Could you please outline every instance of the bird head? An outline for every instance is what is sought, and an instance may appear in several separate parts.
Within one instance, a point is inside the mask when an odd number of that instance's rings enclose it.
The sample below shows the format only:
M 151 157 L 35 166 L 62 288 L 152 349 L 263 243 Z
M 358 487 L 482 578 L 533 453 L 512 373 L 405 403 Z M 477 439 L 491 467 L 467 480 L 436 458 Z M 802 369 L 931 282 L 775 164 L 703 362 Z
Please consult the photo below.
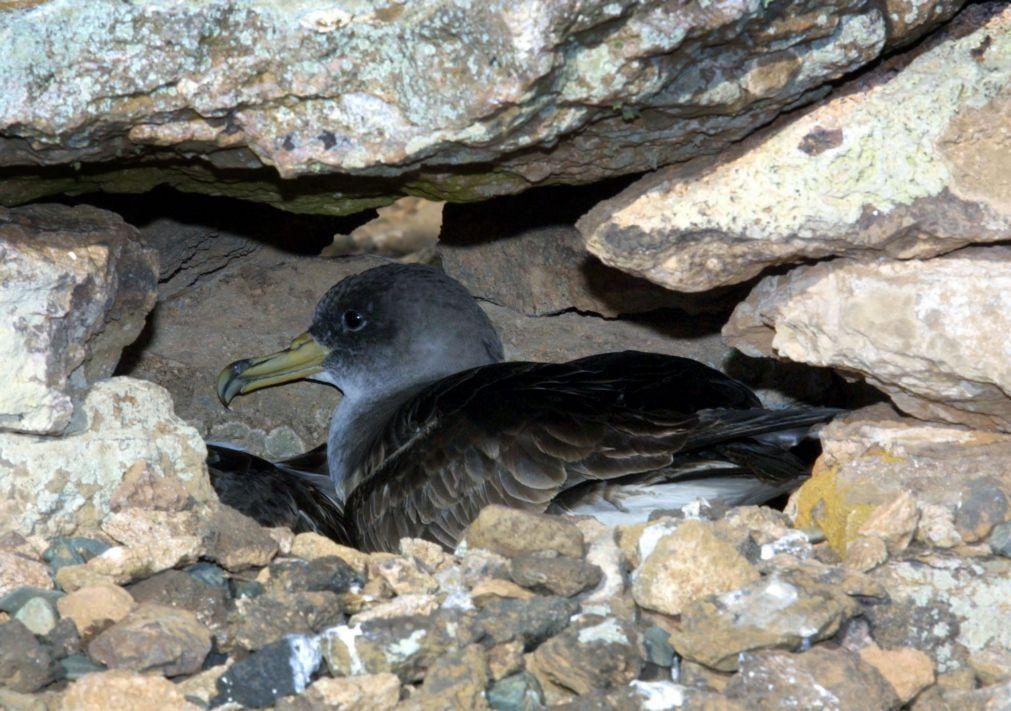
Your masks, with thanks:
M 503 357 L 501 341 L 490 321 L 464 286 L 434 267 L 416 264 L 389 264 L 348 277 L 331 288 L 317 304 L 309 330 L 295 338 L 288 348 L 270 355 L 239 360 L 228 365 L 219 376 L 217 385 L 218 397 L 226 407 L 235 396 L 270 386 L 303 379 L 321 381 L 336 386 L 348 398 L 377 398 L 420 384 L 429 382 L 472 367 L 500 361 Z

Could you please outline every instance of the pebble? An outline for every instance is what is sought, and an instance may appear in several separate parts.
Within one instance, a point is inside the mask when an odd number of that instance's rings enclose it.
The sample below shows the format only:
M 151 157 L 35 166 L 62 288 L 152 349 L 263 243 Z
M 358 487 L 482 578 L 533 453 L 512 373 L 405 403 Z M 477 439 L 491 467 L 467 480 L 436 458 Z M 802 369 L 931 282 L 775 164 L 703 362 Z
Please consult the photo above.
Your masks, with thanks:
M 760 574 L 732 545 L 715 534 L 711 523 L 699 521 L 685 521 L 672 533 L 661 538 L 633 575 L 632 595 L 640 607 L 672 615 L 678 615 L 693 601 L 711 594 L 737 589 L 758 579 Z
M 127 591 L 138 604 L 153 603 L 179 608 L 193 612 L 200 623 L 215 633 L 225 631 L 231 602 L 227 588 L 205 584 L 192 575 L 180 570 L 167 570 L 129 586 Z
M 963 487 L 962 501 L 955 514 L 954 521 L 956 529 L 966 542 L 971 543 L 985 539 L 996 525 L 1004 523 L 1008 517 L 1009 504 L 1007 495 L 997 480 L 989 476 L 974 479 Z
M 336 593 L 344 593 L 355 587 L 361 586 L 364 582 L 364 578 L 342 559 L 336 556 L 326 556 L 309 560 L 291 558 L 276 560 L 269 565 L 269 577 L 265 588 L 271 592 L 282 591 L 288 592 L 301 591 L 328 591 Z
M 404 557 L 385 554 L 374 554 L 369 558 L 368 569 L 368 581 L 382 581 L 394 595 L 413 594 L 426 594 L 435 592 L 440 588 L 437 580 L 430 574 L 421 570 L 413 559 Z
M 569 625 L 571 618 L 579 609 L 578 603 L 570 599 L 555 596 L 551 597 L 535 597 L 528 600 L 504 599 L 491 599 L 481 608 L 477 618 L 477 624 L 492 643 L 499 644 L 519 639 L 526 649 L 532 649 L 545 640 L 559 633 Z
M 575 596 L 588 588 L 594 587 L 601 581 L 602 571 L 598 566 L 587 563 L 583 559 L 548 553 L 549 554 L 523 554 L 512 559 L 510 573 L 513 581 L 519 585 L 544 594 L 555 594 L 567 597 Z
M 355 614 L 349 619 L 348 624 L 352 626 L 371 620 L 380 619 L 390 619 L 408 616 L 425 616 L 434 612 L 439 606 L 439 600 L 435 595 L 425 594 L 405 594 L 367 608 Z
M 496 682 L 488 689 L 486 696 L 489 706 L 496 711 L 535 711 L 543 708 L 543 695 L 539 684 L 533 675 L 524 671 L 502 679 Z
M 923 652 L 909 647 L 887 650 L 874 645 L 862 648 L 859 653 L 860 659 L 875 668 L 891 685 L 899 699 L 903 704 L 912 700 L 924 689 L 934 683 L 935 677 L 933 660 Z
M 323 557 L 334 556 L 342 559 L 359 574 L 364 574 L 369 556 L 367 554 L 346 546 L 340 545 L 329 539 L 316 533 L 308 532 L 295 535 L 290 554 L 294 557 L 310 560 Z
M 615 618 L 588 617 L 580 621 L 579 626 L 573 626 L 544 642 L 531 655 L 538 670 L 552 682 L 581 695 L 597 690 L 623 687 L 638 676 L 644 663 L 638 652 L 638 639 L 634 627 Z
M 54 588 L 49 567 L 43 562 L 5 551 L 0 551 L 0 596 L 4 596 L 13 591 L 23 587 L 32 587 L 44 589 L 50 589 Z
M 18 620 L 35 635 L 44 636 L 52 631 L 58 620 L 56 610 L 52 602 L 44 597 L 38 596 L 32 598 L 19 608 L 14 615 L 14 619 Z
M 128 508 L 121 511 L 112 512 L 106 515 L 101 524 L 102 531 L 119 544 L 131 547 L 143 546 L 151 541 L 187 537 L 197 530 L 201 522 L 196 512 L 188 511 L 165 511 L 136 508 Z
M 63 657 L 59 663 L 65 677 L 69 680 L 74 680 L 82 677 L 88 674 L 106 670 L 106 666 L 94 661 L 87 656 L 82 654 L 74 654 Z
M 494 505 L 484 508 L 463 534 L 466 548 L 483 548 L 509 558 L 523 554 L 549 551 L 575 558 L 583 558 L 585 551 L 584 535 L 575 524 L 563 517 L 537 513 Z
M 912 540 L 919 521 L 920 513 L 915 499 L 910 491 L 904 491 L 891 501 L 878 506 L 858 529 L 858 535 L 879 538 L 886 546 L 888 555 L 896 556 L 906 549 Z
M 216 683 L 219 694 L 212 701 L 212 705 L 232 702 L 255 708 L 271 706 L 281 697 L 303 692 L 319 667 L 322 659 L 319 642 L 315 637 L 302 635 L 289 635 L 284 638 L 270 644 L 233 664 L 219 676 Z
M 38 690 L 56 678 L 58 668 L 52 657 L 50 650 L 39 642 L 33 634 L 20 621 L 12 620 L 0 625 L 0 687 L 6 687 L 17 692 L 30 693 Z
M 178 537 L 153 540 L 134 546 L 116 546 L 91 559 L 85 564 L 84 568 L 102 576 L 110 577 L 115 584 L 124 584 L 148 577 L 152 574 L 196 561 L 201 552 L 201 539 L 196 536 L 178 536 Z M 57 581 L 63 575 L 77 566 L 69 566 L 59 571 Z
M 188 702 L 176 685 L 164 678 L 125 670 L 111 670 L 88 674 L 71 684 L 63 696 L 61 708 L 68 711 L 82 709 L 142 709 L 146 711 L 198 711 L 199 707 Z
M 279 548 L 278 543 L 268 530 L 263 528 L 254 520 L 227 506 L 221 505 L 204 524 L 202 547 L 204 555 L 211 560 L 218 563 L 227 570 L 234 572 L 255 566 L 263 566 L 269 563 L 277 553 Z
M 858 709 L 862 711 L 881 711 L 898 708 L 901 704 L 890 684 L 871 666 L 847 650 L 816 647 L 806 652 L 798 654 L 775 650 L 742 654 L 739 673 L 732 678 L 726 687 L 726 696 L 738 700 L 748 708 L 781 709 Z
M 988 539 L 989 546 L 995 554 L 1011 558 L 1011 522 L 1005 522 L 994 527 Z
M 200 582 L 209 586 L 227 588 L 229 584 L 229 578 L 225 570 L 216 564 L 204 562 L 200 562 L 186 567 L 184 571 Z
M 860 535 L 848 543 L 842 563 L 848 568 L 860 572 L 868 572 L 885 563 L 888 559 L 889 553 L 885 540 L 877 536 L 868 536 Z
M 126 617 L 136 606 L 133 596 L 121 587 L 113 585 L 83 587 L 68 594 L 57 601 L 57 607 L 61 616 L 72 621 L 81 637 L 88 638 Z
M 211 635 L 191 611 L 145 602 L 121 620 L 97 635 L 87 646 L 89 656 L 111 668 L 138 671 L 156 671 L 168 677 L 190 674 L 200 669 L 211 648 Z
M 343 711 L 374 711 L 393 708 L 399 700 L 401 683 L 397 676 L 390 673 L 382 673 L 340 678 L 323 677 L 313 682 L 306 690 L 303 696 L 295 698 L 289 697 L 280 700 L 275 707 L 280 711 L 314 711 L 321 708 L 336 709 Z
M 483 647 L 477 644 L 473 644 L 451 651 L 435 660 L 427 672 L 419 692 L 408 699 L 403 705 L 403 710 L 414 709 L 421 711 L 439 711 L 443 709 L 474 709 L 487 708 L 484 696 L 486 687 L 489 681 L 489 672 Z
M 308 634 L 315 633 L 344 622 L 344 613 L 340 598 L 335 593 L 324 591 L 302 591 L 291 593 L 264 594 L 254 597 L 237 598 L 235 605 L 228 618 L 232 633 L 230 646 L 252 651 L 264 648 L 290 634 Z
M 108 543 L 93 538 L 79 537 L 56 538 L 43 554 L 43 560 L 48 563 L 54 574 L 61 568 L 67 565 L 82 565 L 92 558 L 102 553 L 110 547 Z
M 0 596 L 0 611 L 15 614 L 27 603 L 37 598 L 41 598 L 53 603 L 64 595 L 61 591 L 29 586 L 25 586 L 11 591 L 4 595 Z

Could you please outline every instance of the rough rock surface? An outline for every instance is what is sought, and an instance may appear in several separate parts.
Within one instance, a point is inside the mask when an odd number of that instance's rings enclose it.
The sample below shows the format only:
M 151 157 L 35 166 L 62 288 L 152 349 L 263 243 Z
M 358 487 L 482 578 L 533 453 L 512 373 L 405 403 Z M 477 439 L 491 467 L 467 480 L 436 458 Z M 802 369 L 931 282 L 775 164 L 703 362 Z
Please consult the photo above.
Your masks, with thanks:
M 735 311 L 723 332 L 728 342 L 750 355 L 766 355 L 822 366 L 830 366 L 863 376 L 867 381 L 887 393 L 899 408 L 917 417 L 961 423 L 984 429 L 1011 429 L 1011 341 L 998 335 L 1011 331 L 1011 247 L 978 247 L 930 260 L 856 262 L 839 260 L 764 279 Z
M 161 386 L 131 378 L 116 377 L 93 384 L 79 409 L 84 426 L 80 432 L 56 438 L 40 438 L 24 434 L 0 433 L 0 490 L 6 493 L 0 503 L 0 519 L 22 534 L 63 535 L 75 532 L 95 531 L 110 507 L 110 502 L 131 466 L 142 460 L 154 480 L 175 480 L 181 484 L 186 495 L 199 503 L 215 499 L 205 469 L 206 448 L 197 432 L 173 414 L 171 397 Z
M 849 545 L 861 535 L 861 530 L 879 507 L 890 505 L 905 491 L 912 495 L 921 514 L 916 525 L 916 541 L 947 549 L 981 538 L 1011 514 L 1008 506 L 994 508 L 994 502 L 1011 501 L 1011 475 L 1006 464 L 1011 456 L 1011 436 L 971 430 L 955 426 L 924 423 L 895 415 L 882 405 L 836 420 L 821 431 L 823 455 L 816 465 L 813 475 L 793 496 L 788 509 L 799 527 L 818 526 L 838 553 L 845 554 Z M 997 518 L 993 511 L 1004 511 Z
M 4 386 L 0 392 L 0 430 L 41 434 L 58 434 L 71 426 L 77 408 L 90 383 L 112 375 L 123 348 L 137 337 L 154 302 L 158 266 L 153 252 L 142 245 L 136 231 L 115 214 L 85 206 L 36 205 L 9 210 L 0 208 L 0 357 L 5 369 Z
M 168 677 L 190 674 L 199 670 L 211 648 L 211 635 L 192 612 L 152 603 L 145 603 L 95 637 L 87 647 L 91 657 L 112 668 L 124 668 L 142 672 L 156 671 Z
M 176 685 L 166 679 L 125 670 L 110 670 L 87 675 L 70 686 L 62 700 L 61 709 L 86 709 L 113 708 L 154 711 L 194 711 L 200 707 L 188 702 Z
M 578 224 L 590 251 L 608 264 L 676 290 L 699 291 L 747 280 L 769 266 L 829 255 L 887 254 L 901 259 L 942 254 L 970 243 L 1007 240 L 1011 235 L 1011 184 L 1005 167 L 1011 159 L 1011 141 L 1005 129 L 1011 115 L 1011 12 L 1003 2 L 971 7 L 951 25 L 951 38 L 924 52 L 918 47 L 905 68 L 889 63 L 757 144 L 738 149 L 718 163 L 674 168 L 650 177 L 594 210 Z
M 587 182 L 685 159 L 738 139 L 782 111 L 818 95 L 818 87 L 876 59 L 887 46 L 909 41 L 947 17 L 961 4 L 956 0 L 881 5 L 864 0 L 832 4 L 794 0 L 781 10 L 750 2 L 709 9 L 679 2 L 659 4 L 527 0 L 466 6 L 440 0 L 406 4 L 371 2 L 337 8 L 303 0 L 282 6 L 267 0 L 232 0 L 163 6 L 51 0 L 14 6 L 0 14 L 0 34 L 9 48 L 0 71 L 0 165 L 16 167 L 20 180 L 5 180 L 1 199 L 11 203 L 54 192 L 93 187 L 137 191 L 165 181 L 183 188 L 269 201 L 302 211 L 348 213 L 388 201 L 394 189 L 359 176 L 401 176 L 402 190 L 457 200 L 518 191 L 536 182 Z M 302 193 L 281 185 L 277 177 L 313 176 Z M 94 165 L 33 175 L 32 168 L 73 163 Z M 229 181 L 212 179 L 227 170 Z M 116 168 L 99 163 L 118 158 Z

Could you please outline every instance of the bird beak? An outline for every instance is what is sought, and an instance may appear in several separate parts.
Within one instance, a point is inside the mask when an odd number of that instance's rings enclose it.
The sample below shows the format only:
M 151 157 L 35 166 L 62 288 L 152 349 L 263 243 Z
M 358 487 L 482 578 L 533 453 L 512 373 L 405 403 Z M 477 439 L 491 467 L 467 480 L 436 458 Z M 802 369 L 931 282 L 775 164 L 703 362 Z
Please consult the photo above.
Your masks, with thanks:
M 323 371 L 323 363 L 330 351 L 316 340 L 309 332 L 305 332 L 294 339 L 288 348 L 270 355 L 236 361 L 225 367 L 218 376 L 217 385 L 217 393 L 220 401 L 226 408 L 236 395 L 244 394 L 267 387 L 307 378 Z

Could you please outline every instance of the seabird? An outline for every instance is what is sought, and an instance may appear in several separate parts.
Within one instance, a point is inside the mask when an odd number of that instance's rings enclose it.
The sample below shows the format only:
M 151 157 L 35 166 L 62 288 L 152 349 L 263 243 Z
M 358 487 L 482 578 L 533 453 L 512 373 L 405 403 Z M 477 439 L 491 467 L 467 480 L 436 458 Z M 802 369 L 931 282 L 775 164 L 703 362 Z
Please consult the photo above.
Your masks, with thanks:
M 318 301 L 310 328 L 280 353 L 233 362 L 222 371 L 217 388 L 221 403 L 262 388 L 305 378 L 339 387 L 343 397 L 332 418 L 325 452 L 321 447 L 302 457 L 277 463 L 212 446 L 212 472 L 221 498 L 269 525 L 291 525 L 298 530 L 316 530 L 365 550 L 395 550 L 401 537 L 422 537 L 452 548 L 482 507 L 494 503 L 536 511 L 595 515 L 609 524 L 646 519 L 651 510 L 677 508 L 700 497 L 721 499 L 729 505 L 764 502 L 794 488 L 809 472 L 793 449 L 810 435 L 812 427 L 840 412 L 830 408 L 765 409 L 747 386 L 694 359 L 633 351 L 606 353 L 563 363 L 505 362 L 500 337 L 470 292 L 436 267 L 391 263 L 343 279 Z

